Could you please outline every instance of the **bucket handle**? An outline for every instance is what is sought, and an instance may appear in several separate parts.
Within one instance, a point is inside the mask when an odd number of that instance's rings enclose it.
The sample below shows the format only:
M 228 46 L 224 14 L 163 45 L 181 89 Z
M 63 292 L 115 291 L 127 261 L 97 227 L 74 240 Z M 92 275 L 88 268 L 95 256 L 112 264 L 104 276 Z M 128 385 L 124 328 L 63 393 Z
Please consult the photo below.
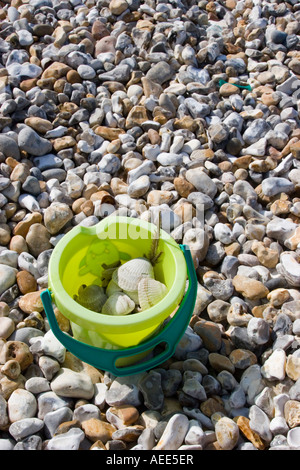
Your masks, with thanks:
M 61 331 L 58 324 L 53 310 L 51 293 L 49 289 L 44 290 L 40 295 L 49 324 L 56 338 L 71 352 L 81 360 L 99 369 L 111 372 L 114 376 L 126 376 L 138 373 L 155 367 L 170 358 L 173 354 L 177 345 L 189 324 L 195 305 L 197 289 L 197 278 L 189 248 L 185 245 L 180 245 L 180 248 L 183 252 L 187 266 L 187 271 L 189 283 L 187 291 L 177 311 L 173 317 L 162 330 L 154 337 L 138 345 L 124 349 L 114 350 L 110 350 L 98 348 L 79 341 L 67 334 Z M 148 360 L 130 366 L 122 367 L 117 367 L 115 364 L 117 359 L 133 356 L 150 350 L 162 343 L 166 343 L 166 348 L 163 352 Z

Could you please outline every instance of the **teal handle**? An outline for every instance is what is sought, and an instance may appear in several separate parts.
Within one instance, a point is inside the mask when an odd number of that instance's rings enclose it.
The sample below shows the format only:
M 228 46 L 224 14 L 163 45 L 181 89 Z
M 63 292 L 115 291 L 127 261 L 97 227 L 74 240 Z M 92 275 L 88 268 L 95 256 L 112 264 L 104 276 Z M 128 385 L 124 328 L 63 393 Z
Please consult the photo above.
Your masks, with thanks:
M 237 87 L 242 89 L 246 89 L 250 91 L 252 91 L 252 89 L 250 85 L 240 85 L 232 83 L 230 84 L 233 85 Z M 224 80 L 220 80 L 219 83 L 220 87 L 221 86 L 224 84 L 229 83 Z
M 165 361 L 173 355 L 177 344 L 180 340 L 189 324 L 195 305 L 197 290 L 197 279 L 190 251 L 185 245 L 179 245 L 186 259 L 188 277 L 189 283 L 187 291 L 175 315 L 160 332 L 154 337 L 136 346 L 124 349 L 116 350 L 110 350 L 98 348 L 79 341 L 61 331 L 58 324 L 53 310 L 52 303 L 51 293 L 48 288 L 41 293 L 41 298 L 49 324 L 56 338 L 72 353 L 84 362 L 102 370 L 108 371 L 117 376 L 125 376 L 135 374 L 155 367 Z M 124 367 L 117 367 L 115 364 L 117 359 L 128 357 L 145 352 L 152 349 L 162 343 L 166 343 L 166 349 L 161 353 L 145 362 Z

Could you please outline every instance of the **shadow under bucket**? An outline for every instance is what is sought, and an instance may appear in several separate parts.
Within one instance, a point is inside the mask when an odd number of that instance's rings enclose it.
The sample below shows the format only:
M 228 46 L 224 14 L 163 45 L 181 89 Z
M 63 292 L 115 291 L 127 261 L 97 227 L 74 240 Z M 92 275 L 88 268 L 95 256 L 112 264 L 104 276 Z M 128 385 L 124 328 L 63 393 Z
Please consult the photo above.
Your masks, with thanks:
M 72 299 L 82 284 L 100 283 L 102 264 L 108 265 L 119 262 L 123 263 L 133 258 L 142 257 L 149 252 L 156 228 L 153 224 L 134 218 L 109 216 L 93 227 L 76 226 L 62 238 L 53 250 L 48 267 L 49 288 L 41 293 L 42 302 L 51 328 L 55 336 L 69 351 L 80 359 L 99 369 L 108 371 L 117 376 L 129 375 L 147 370 L 157 366 L 171 357 L 186 329 L 194 309 L 197 289 L 197 279 L 189 249 L 183 245 L 178 245 L 169 234 L 161 229 L 158 250 L 164 252 L 154 267 L 155 278 L 166 285 L 168 290 L 164 298 L 153 307 L 143 311 L 122 316 L 106 315 L 88 310 Z M 73 336 L 68 335 L 60 330 L 53 309 L 53 303 L 70 322 Z M 141 362 L 157 346 L 165 344 L 165 350 L 157 355 Z M 189 280 L 188 288 L 185 294 L 187 275 Z

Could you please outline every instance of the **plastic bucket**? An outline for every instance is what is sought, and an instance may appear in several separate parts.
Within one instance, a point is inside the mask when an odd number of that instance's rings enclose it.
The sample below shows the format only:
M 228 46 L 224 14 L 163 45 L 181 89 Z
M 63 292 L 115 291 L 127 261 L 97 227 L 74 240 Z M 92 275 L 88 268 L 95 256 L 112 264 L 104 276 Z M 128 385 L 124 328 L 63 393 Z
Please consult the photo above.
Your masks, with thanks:
M 88 285 L 97 281 L 101 275 L 101 264 L 107 265 L 120 261 L 121 263 L 133 258 L 141 257 L 148 253 L 156 228 L 153 224 L 134 218 L 109 216 L 93 227 L 76 226 L 61 239 L 53 250 L 48 266 L 48 280 L 49 288 L 41 293 L 42 302 L 51 328 L 56 337 L 69 351 L 82 360 L 100 369 L 109 371 L 116 375 L 128 375 L 152 368 L 164 361 L 172 355 L 188 324 L 194 308 L 197 288 L 197 281 L 190 252 L 185 246 L 177 244 L 169 234 L 162 230 L 160 232 L 159 251 L 164 252 L 154 268 L 155 278 L 165 284 L 168 289 L 166 296 L 155 306 L 144 311 L 123 316 L 114 316 L 93 312 L 78 304 L 73 298 L 82 284 Z M 53 311 L 53 303 L 70 321 L 73 337 L 60 330 Z M 159 343 L 164 343 L 165 350 L 157 356 L 140 363 L 136 363 L 150 353 Z M 177 308 L 177 311 L 167 323 L 163 324 Z M 187 275 L 189 279 L 189 285 L 185 295 Z

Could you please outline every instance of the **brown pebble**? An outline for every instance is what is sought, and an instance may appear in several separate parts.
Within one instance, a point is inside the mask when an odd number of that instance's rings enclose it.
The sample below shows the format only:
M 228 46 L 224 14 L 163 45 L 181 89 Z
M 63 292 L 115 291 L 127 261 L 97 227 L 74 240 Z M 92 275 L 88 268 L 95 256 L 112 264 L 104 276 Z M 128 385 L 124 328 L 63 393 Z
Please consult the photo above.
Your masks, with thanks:
M 295 400 L 289 400 L 285 403 L 284 408 L 284 416 L 289 427 L 293 428 L 300 425 L 300 402 Z
M 52 248 L 50 241 L 51 236 L 46 227 L 41 223 L 31 224 L 25 239 L 29 249 L 30 253 L 36 258 L 44 251 Z
M 86 437 L 93 442 L 100 440 L 105 445 L 107 441 L 112 439 L 112 434 L 117 430 L 114 426 L 109 423 L 100 420 L 96 418 L 92 418 L 82 422 L 82 428 L 85 433 Z
M 63 63 L 59 62 L 55 61 L 57 62 L 54 62 L 45 69 L 41 77 L 42 78 L 53 78 L 58 79 L 66 75 L 69 70 L 71 70 L 71 67 Z
M 108 140 L 111 141 L 118 139 L 119 135 L 121 134 L 125 134 L 125 130 L 120 128 L 110 128 L 103 126 L 97 126 L 94 130 L 95 133 Z
M 28 314 L 29 314 L 35 311 L 38 312 L 42 312 L 43 310 L 43 304 L 40 295 L 42 291 L 41 289 L 41 291 L 31 292 L 27 293 L 20 298 L 19 304 L 19 308 L 24 312 Z
M 81 207 L 84 202 L 86 202 L 86 198 L 82 197 L 80 198 L 78 198 L 73 202 L 72 207 L 72 211 L 76 214 L 77 214 L 82 210 Z
M 7 341 L 3 346 L 0 353 L 0 363 L 4 364 L 10 360 L 16 360 L 20 365 L 21 371 L 25 370 L 33 361 L 33 356 L 30 351 L 29 347 L 26 343 L 19 341 Z
M 22 294 L 26 294 L 30 292 L 35 292 L 37 289 L 37 283 L 33 275 L 30 273 L 24 270 L 25 271 L 19 271 L 16 276 L 17 282 L 19 289 Z
M 20 83 L 20 89 L 25 92 L 29 91 L 31 89 L 36 86 L 38 80 L 36 79 L 38 78 L 34 78 L 30 79 L 22 80 Z
M 0 302 L 0 317 L 8 316 L 9 315 L 10 309 L 6 302 Z
M 81 210 L 87 217 L 93 215 L 94 211 L 94 206 L 92 200 L 87 200 L 89 201 L 85 201 L 81 206 Z
M 11 237 L 11 230 L 9 225 L 3 223 L 2 225 L 0 222 L 0 245 L 7 245 L 10 243 Z
M 79 74 L 76 70 L 69 70 L 66 76 L 68 82 L 72 84 L 78 83 L 82 83 L 82 79 Z
M 0 372 L 9 378 L 14 380 L 18 378 L 21 372 L 21 369 L 20 364 L 17 360 L 13 359 L 10 359 L 1 367 Z
M 25 122 L 25 124 L 31 127 L 38 132 L 42 134 L 44 134 L 48 131 L 54 128 L 51 122 L 45 119 L 33 116 L 32 117 L 26 118 L 24 122 Z
M 240 430 L 243 434 L 256 448 L 260 450 L 264 450 L 266 446 L 264 442 L 258 434 L 250 428 L 250 420 L 246 417 L 242 416 L 238 416 L 235 420 Z
M 25 238 L 29 230 L 30 226 L 36 223 L 41 223 L 42 219 L 42 214 L 38 212 L 33 212 L 27 216 L 26 215 L 26 219 L 21 221 L 14 227 L 13 232 L 14 235 L 20 235 Z
M 16 235 L 12 237 L 10 241 L 9 248 L 10 250 L 15 251 L 20 254 L 23 252 L 28 252 L 28 247 L 26 242 L 22 235 Z
M 243 370 L 257 363 L 257 358 L 255 354 L 252 351 L 244 349 L 235 349 L 230 353 L 229 358 L 235 368 Z
M 241 275 L 236 275 L 232 281 L 233 285 L 237 292 L 241 293 L 245 297 L 251 300 L 255 300 L 264 298 L 268 295 L 269 291 L 264 285 L 263 283 L 257 280 L 249 278 L 245 276 Z
M 228 83 L 224 83 L 220 88 L 219 92 L 221 96 L 226 97 L 236 94 L 240 94 L 241 90 L 237 87 L 232 84 Z
M 223 370 L 225 370 L 233 374 L 234 374 L 235 370 L 235 367 L 231 360 L 227 357 L 221 354 L 215 353 L 210 353 L 208 357 L 209 362 L 211 366 L 215 371 L 220 372 Z
M 206 400 L 200 404 L 200 409 L 205 416 L 211 417 L 211 415 L 217 412 L 220 412 L 225 414 L 225 411 L 223 403 L 221 398 L 219 397 L 211 397 Z
M 103 22 L 98 19 L 93 23 L 91 32 L 95 40 L 99 40 L 103 38 L 104 37 L 111 35 L 110 34 L 108 30 L 105 26 Z
M 54 433 L 54 436 L 60 435 L 65 433 L 69 431 L 71 429 L 77 428 L 81 429 L 81 425 L 80 421 L 75 419 L 76 420 L 66 421 L 64 422 L 59 425 L 56 429 Z
M 175 189 L 179 194 L 181 197 L 186 198 L 187 198 L 189 194 L 197 190 L 195 188 L 190 182 L 183 178 L 177 177 L 175 178 L 174 179 L 174 183 Z
M 90 201 L 94 202 L 95 201 L 99 201 L 102 203 L 114 204 L 115 203 L 115 199 L 114 198 L 109 192 L 101 190 L 101 191 L 94 192 L 90 197 Z
M 98 450 L 96 449 L 103 450 L 107 450 L 105 446 L 101 440 L 97 440 L 90 448 L 90 450 Z
M 210 321 L 200 320 L 193 327 L 195 332 L 202 338 L 203 344 L 206 349 L 211 352 L 215 352 L 219 350 L 221 346 L 221 331 L 219 327 L 215 323 Z

